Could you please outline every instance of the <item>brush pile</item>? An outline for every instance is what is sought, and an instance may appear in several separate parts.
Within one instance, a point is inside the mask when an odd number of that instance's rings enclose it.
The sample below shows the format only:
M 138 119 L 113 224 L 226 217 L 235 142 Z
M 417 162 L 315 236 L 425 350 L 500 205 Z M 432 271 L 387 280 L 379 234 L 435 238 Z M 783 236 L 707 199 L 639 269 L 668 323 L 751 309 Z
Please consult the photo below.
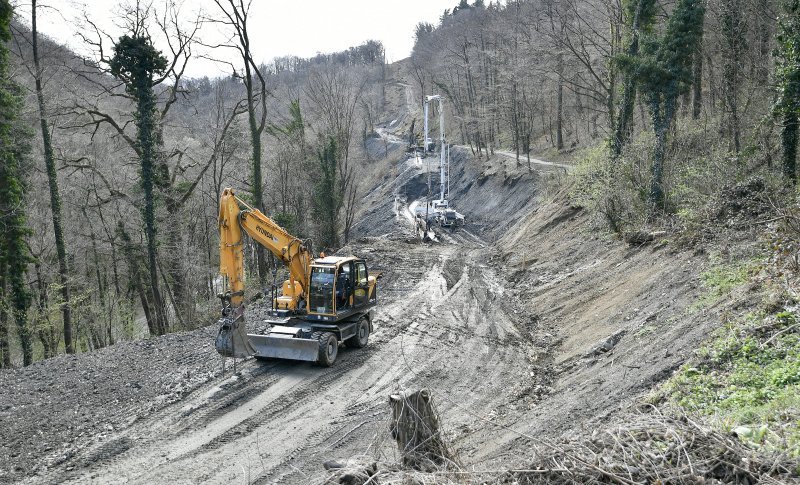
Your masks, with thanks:
M 570 439 L 560 444 L 539 445 L 530 470 L 511 472 L 507 478 L 508 483 L 533 484 L 615 483 L 622 484 L 649 484 L 686 483 L 711 484 L 800 483 L 800 463 L 784 455 L 769 455 L 756 452 L 734 436 L 714 431 L 685 417 L 671 418 L 655 412 L 630 416 L 611 427 L 593 432 L 590 437 Z

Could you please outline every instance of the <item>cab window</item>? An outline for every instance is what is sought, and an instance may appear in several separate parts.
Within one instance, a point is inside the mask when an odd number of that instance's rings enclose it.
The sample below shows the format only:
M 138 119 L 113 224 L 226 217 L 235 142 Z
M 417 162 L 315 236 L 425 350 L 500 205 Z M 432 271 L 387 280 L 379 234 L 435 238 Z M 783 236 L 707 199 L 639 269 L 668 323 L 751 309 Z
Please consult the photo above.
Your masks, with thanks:
M 368 282 L 367 270 L 364 262 L 356 262 L 356 281 L 359 286 L 366 286 Z

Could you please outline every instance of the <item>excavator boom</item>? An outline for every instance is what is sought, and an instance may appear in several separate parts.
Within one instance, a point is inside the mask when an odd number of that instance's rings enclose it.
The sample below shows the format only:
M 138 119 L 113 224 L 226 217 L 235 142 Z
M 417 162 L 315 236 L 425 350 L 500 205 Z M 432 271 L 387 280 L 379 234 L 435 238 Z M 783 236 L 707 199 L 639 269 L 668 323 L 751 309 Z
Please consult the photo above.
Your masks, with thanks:
M 270 250 L 274 255 L 288 266 L 291 280 L 284 284 L 284 293 L 274 301 L 276 307 L 296 311 L 304 297 L 304 290 L 307 286 L 310 255 L 302 241 L 290 235 L 286 231 L 260 211 L 249 206 L 235 195 L 232 189 L 226 188 L 221 195 L 219 209 L 220 259 L 220 272 L 226 279 L 228 288 L 221 296 L 225 303 L 222 324 L 216 340 L 216 348 L 220 354 L 231 357 L 242 357 L 253 355 L 256 351 L 247 336 L 243 317 L 244 311 L 244 283 L 243 230 L 258 243 Z
M 242 229 L 255 241 L 266 248 L 288 267 L 290 276 L 288 287 L 284 284 L 284 293 L 276 303 L 279 309 L 297 310 L 304 295 L 304 290 L 308 288 L 309 270 L 311 255 L 303 241 L 290 235 L 280 226 L 257 209 L 251 207 L 235 195 L 232 189 L 226 188 L 221 196 L 219 220 L 220 234 L 220 273 L 228 277 L 232 296 L 231 301 L 232 306 L 240 305 L 242 296 L 238 295 L 244 288 L 243 276 L 244 270 L 242 254 Z

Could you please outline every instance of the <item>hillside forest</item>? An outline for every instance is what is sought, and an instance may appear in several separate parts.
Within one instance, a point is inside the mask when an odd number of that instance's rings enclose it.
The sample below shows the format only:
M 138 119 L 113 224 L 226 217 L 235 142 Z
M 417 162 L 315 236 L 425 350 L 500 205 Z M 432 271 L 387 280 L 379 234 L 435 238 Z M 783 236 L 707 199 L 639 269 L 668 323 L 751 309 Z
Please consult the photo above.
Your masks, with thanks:
M 248 2 L 221 0 L 206 15 L 189 19 L 172 2 L 130 2 L 120 5 L 121 36 L 108 35 L 87 17 L 81 40 L 95 55 L 83 59 L 36 30 L 37 1 L 16 6 L 0 0 L 0 228 L 0 367 L 20 366 L 60 354 L 88 352 L 120 342 L 195 328 L 215 321 L 219 305 L 217 213 L 219 193 L 228 186 L 298 237 L 313 239 L 315 251 L 334 251 L 359 236 L 353 227 L 372 181 L 382 180 L 375 161 L 383 157 L 377 125 L 386 103 L 386 84 L 399 71 L 414 81 L 414 93 L 441 93 L 454 110 L 446 128 L 453 143 L 467 147 L 475 157 L 487 159 L 499 150 L 512 151 L 519 166 L 531 168 L 531 157 L 581 161 L 571 176 L 573 202 L 593 210 L 598 225 L 614 237 L 629 238 L 646 231 L 703 227 L 705 202 L 734 184 L 754 179 L 774 193 L 775 211 L 791 211 L 795 183 L 800 103 L 800 0 L 523 0 L 462 2 L 443 12 L 437 23 L 418 23 L 411 58 L 387 65 L 382 43 L 370 41 L 342 52 L 267 60 L 253 58 L 249 37 Z M 236 53 L 226 77 L 188 78 L 185 73 L 210 28 L 225 32 L 230 41 L 212 50 Z M 265 289 L 272 283 L 273 258 L 254 245 L 246 251 L 252 288 Z M 799 230 L 789 224 L 776 229 L 776 241 L 789 247 L 800 238 Z M 151 40 L 157 34 L 168 41 L 161 51 Z M 410 100 L 420 111 L 422 98 Z

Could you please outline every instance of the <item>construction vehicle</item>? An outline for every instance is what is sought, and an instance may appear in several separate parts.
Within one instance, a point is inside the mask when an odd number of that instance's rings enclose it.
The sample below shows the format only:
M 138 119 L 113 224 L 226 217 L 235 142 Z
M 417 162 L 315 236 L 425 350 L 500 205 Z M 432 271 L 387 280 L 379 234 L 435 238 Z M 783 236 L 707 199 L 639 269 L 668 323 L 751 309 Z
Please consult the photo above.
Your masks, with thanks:
M 425 97 L 424 110 L 424 128 L 425 150 L 430 152 L 436 147 L 429 136 L 429 106 L 431 102 L 437 102 L 439 114 L 439 152 L 440 156 L 439 173 L 439 199 L 427 200 L 426 204 L 416 207 L 415 214 L 417 221 L 417 227 L 424 227 L 423 239 L 428 238 L 428 229 L 433 224 L 437 224 L 442 227 L 462 226 L 465 222 L 465 216 L 449 206 L 448 198 L 450 191 L 450 150 L 445 138 L 444 107 L 444 99 L 440 94 Z M 430 198 L 430 170 L 428 170 L 428 189 Z
M 335 363 L 340 342 L 358 349 L 366 346 L 373 329 L 372 309 L 377 303 L 376 277 L 369 275 L 365 260 L 355 257 L 322 256 L 316 259 L 312 258 L 312 242 L 294 237 L 259 210 L 251 207 L 235 195 L 232 189 L 226 188 L 221 195 L 219 211 L 220 257 L 220 269 L 226 288 L 219 296 L 223 301 L 222 318 L 214 346 L 220 354 L 227 357 L 279 358 L 315 362 L 326 367 Z M 262 334 L 247 334 L 244 318 L 244 244 L 242 232 L 247 233 L 253 241 L 266 248 L 289 268 L 289 279 L 283 282 L 280 295 L 276 283 L 277 267 L 273 272 L 273 281 L 267 330 Z

